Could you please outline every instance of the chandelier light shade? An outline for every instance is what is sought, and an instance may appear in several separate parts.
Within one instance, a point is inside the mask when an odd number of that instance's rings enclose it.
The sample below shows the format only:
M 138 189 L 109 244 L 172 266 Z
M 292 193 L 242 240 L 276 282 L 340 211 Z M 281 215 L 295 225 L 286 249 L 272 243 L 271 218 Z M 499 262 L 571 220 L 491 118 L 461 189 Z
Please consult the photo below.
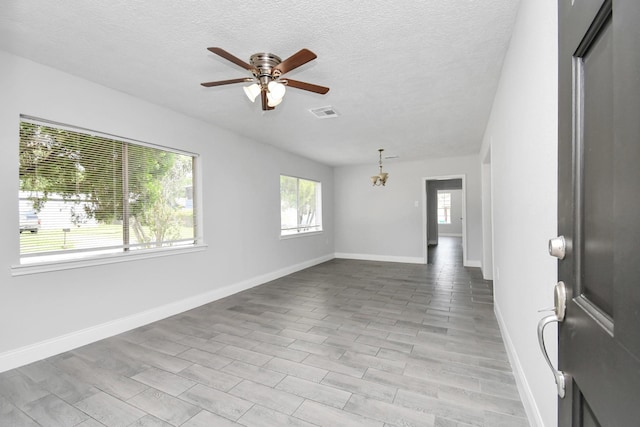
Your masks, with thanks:
M 385 186 L 386 183 L 389 175 L 385 172 L 383 172 L 382 159 L 382 153 L 385 149 L 379 149 L 379 174 L 377 175 L 371 176 L 371 179 L 373 186 Z

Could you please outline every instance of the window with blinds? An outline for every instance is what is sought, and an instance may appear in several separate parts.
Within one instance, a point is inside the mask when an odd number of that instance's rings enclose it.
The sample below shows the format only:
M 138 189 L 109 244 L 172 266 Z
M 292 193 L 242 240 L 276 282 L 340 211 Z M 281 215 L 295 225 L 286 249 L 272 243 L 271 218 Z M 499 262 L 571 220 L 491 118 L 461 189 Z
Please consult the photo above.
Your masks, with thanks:
M 280 180 L 281 204 L 281 236 L 293 235 L 297 234 L 322 231 L 322 209 L 321 186 L 320 182 L 313 181 L 289 176 L 281 175 Z
M 177 246 L 195 245 L 196 241 L 193 188 L 195 155 L 183 153 L 100 133 L 23 117 L 20 123 L 19 174 L 20 258 L 23 264 L 105 256 L 131 251 L 152 250 Z

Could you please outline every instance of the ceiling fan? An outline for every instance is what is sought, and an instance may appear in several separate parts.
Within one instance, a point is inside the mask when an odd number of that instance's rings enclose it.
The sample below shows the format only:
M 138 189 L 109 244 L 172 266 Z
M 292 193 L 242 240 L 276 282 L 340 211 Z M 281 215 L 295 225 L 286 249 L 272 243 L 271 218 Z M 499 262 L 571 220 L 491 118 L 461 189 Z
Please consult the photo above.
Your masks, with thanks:
M 244 88 L 246 94 L 253 103 L 260 94 L 262 105 L 262 110 L 271 110 L 282 101 L 286 86 L 326 95 L 330 88 L 282 77 L 282 75 L 318 57 L 308 49 L 302 49 L 285 60 L 271 53 L 258 53 L 251 55 L 249 64 L 221 48 L 217 47 L 209 47 L 208 50 L 251 72 L 254 77 L 249 77 L 218 81 L 201 83 L 202 86 L 210 87 L 230 84 L 252 82 L 252 84 Z

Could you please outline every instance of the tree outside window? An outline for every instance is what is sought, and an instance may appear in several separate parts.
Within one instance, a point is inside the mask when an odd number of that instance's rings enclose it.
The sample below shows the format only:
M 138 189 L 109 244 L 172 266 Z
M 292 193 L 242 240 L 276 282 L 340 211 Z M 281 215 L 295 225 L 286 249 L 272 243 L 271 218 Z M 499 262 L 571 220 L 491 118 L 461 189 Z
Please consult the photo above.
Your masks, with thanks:
M 321 208 L 321 183 L 314 181 L 288 176 L 280 175 L 280 182 L 281 204 L 281 236 L 303 233 L 322 231 Z
M 134 250 L 191 244 L 195 242 L 195 225 L 193 207 L 193 156 L 130 142 L 91 132 L 59 127 L 55 125 L 24 120 L 20 125 L 20 177 L 19 210 L 37 212 L 42 226 L 37 234 L 20 234 L 20 253 L 23 262 L 58 260 Z

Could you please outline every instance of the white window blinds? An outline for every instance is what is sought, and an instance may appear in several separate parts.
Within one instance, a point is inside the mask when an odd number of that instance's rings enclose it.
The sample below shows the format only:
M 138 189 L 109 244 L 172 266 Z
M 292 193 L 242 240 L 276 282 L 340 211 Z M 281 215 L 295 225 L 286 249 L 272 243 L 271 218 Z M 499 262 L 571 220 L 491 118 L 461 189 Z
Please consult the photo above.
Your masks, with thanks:
M 19 191 L 20 233 L 20 254 L 22 263 L 63 260 L 93 256 L 108 255 L 135 250 L 151 250 L 169 246 L 194 245 L 196 237 L 193 203 L 193 175 L 194 155 L 176 152 L 95 132 L 24 118 L 20 122 L 20 187 Z

